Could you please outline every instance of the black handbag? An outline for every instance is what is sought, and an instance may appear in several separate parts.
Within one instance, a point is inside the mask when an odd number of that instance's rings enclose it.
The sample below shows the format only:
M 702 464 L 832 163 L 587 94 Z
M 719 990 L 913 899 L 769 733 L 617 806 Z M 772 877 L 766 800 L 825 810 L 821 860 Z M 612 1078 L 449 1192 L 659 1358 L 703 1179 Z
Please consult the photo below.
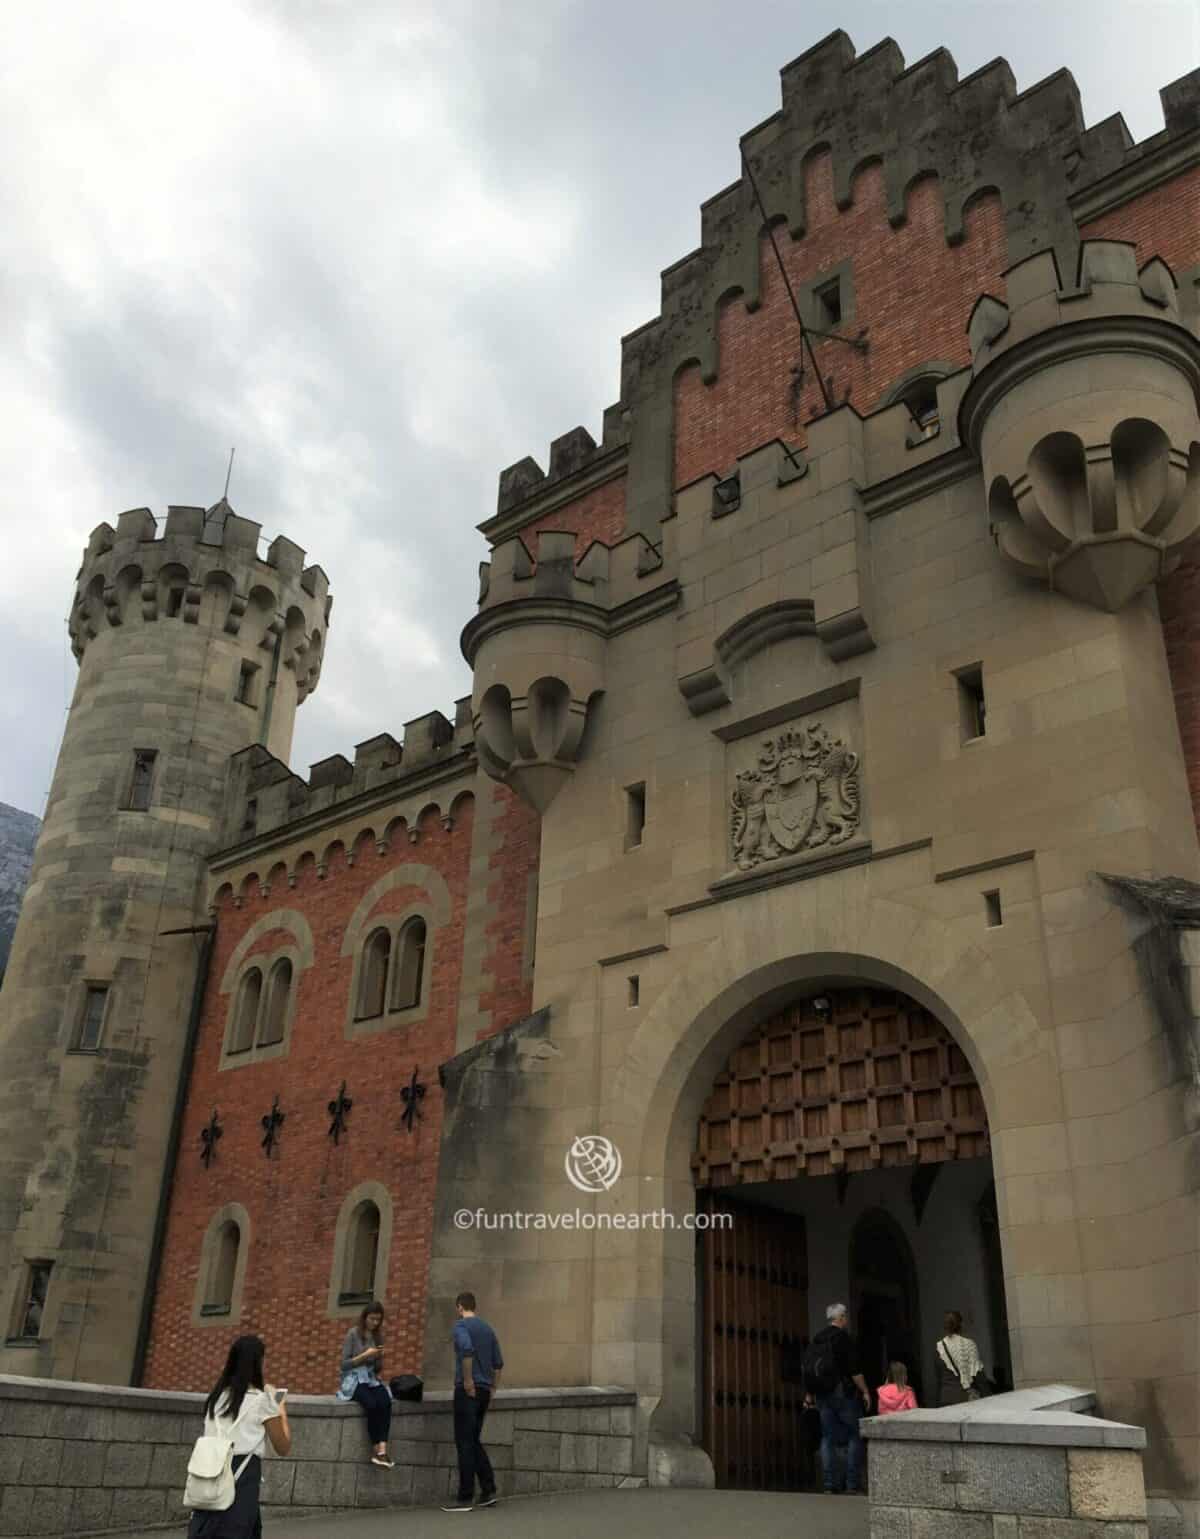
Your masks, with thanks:
M 400 1401 L 421 1402 L 423 1397 L 423 1380 L 418 1376 L 411 1374 L 403 1374 L 392 1378 L 389 1386 L 393 1400 Z

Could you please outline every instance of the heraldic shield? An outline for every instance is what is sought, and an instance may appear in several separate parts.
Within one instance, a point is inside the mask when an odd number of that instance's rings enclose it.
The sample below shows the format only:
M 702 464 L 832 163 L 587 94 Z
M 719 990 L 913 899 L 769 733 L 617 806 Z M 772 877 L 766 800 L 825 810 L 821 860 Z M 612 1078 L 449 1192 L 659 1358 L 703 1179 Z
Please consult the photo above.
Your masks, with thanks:
M 857 755 L 818 722 L 799 730 L 790 730 L 763 742 L 755 768 L 739 772 L 731 798 L 731 839 L 735 861 L 742 870 L 783 856 L 845 842 L 858 831 L 860 816 Z
M 811 834 L 819 802 L 819 783 L 805 772 L 805 767 L 799 758 L 780 759 L 777 771 L 775 789 L 767 794 L 764 803 L 766 821 L 771 834 L 782 850 L 792 854 L 802 848 Z

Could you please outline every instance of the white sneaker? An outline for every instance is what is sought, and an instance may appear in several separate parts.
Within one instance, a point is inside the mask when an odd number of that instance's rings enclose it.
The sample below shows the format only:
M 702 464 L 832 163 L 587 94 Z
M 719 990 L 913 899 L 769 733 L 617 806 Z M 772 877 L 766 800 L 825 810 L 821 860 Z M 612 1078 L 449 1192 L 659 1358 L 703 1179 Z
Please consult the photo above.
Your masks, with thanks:
M 473 1505 L 470 1501 L 466 1503 L 458 1503 L 451 1505 L 446 1505 L 441 1508 L 442 1512 L 455 1513 L 469 1512 L 473 1510 Z

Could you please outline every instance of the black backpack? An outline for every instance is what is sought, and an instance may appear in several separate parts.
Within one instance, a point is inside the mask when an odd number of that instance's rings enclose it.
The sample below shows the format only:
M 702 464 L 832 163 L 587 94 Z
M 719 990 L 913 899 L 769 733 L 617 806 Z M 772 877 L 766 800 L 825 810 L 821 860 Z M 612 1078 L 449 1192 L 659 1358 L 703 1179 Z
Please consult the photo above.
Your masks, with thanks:
M 818 1336 L 806 1349 L 803 1361 L 803 1380 L 806 1391 L 816 1396 L 830 1395 L 838 1388 L 842 1377 L 838 1367 L 832 1340 Z
M 403 1374 L 392 1378 L 390 1382 L 390 1389 L 393 1400 L 398 1401 L 410 1401 L 421 1402 L 423 1395 L 423 1380 L 418 1376 L 411 1374 Z

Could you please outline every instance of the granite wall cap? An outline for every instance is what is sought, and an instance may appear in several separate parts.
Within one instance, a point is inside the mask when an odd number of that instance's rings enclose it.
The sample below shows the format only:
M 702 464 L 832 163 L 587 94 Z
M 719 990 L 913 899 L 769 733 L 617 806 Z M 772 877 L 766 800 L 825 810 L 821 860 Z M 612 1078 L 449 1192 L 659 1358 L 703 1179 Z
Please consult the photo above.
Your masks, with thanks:
M 152 1412 L 172 1411 L 198 1415 L 208 1390 L 194 1392 L 109 1386 L 0 1374 L 0 1399 Z M 636 1405 L 636 1393 L 621 1386 L 583 1386 L 501 1389 L 491 1403 L 494 1410 L 542 1409 Z M 297 1395 L 287 1397 L 290 1416 L 361 1416 L 355 1403 L 339 1401 L 332 1395 Z M 394 1415 L 452 1411 L 453 1393 L 449 1390 L 426 1391 L 422 1402 L 393 1402 Z
M 1011 1445 L 1126 1449 L 1141 1450 L 1147 1445 L 1143 1427 L 1103 1420 L 1090 1414 L 1097 1401 L 1094 1392 L 1064 1385 L 1050 1385 L 994 1396 L 961 1405 L 914 1411 L 886 1417 L 864 1418 L 860 1425 L 864 1437 L 889 1441 L 1004 1444 Z

